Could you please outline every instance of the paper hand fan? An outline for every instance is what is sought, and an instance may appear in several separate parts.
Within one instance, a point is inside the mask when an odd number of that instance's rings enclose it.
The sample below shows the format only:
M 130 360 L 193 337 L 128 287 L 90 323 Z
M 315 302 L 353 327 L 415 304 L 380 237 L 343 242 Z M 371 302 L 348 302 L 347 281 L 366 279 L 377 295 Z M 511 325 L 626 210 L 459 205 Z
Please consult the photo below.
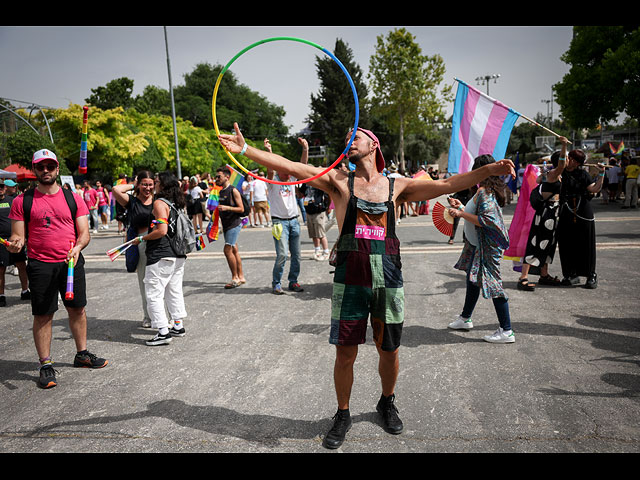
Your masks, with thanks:
M 453 233 L 453 228 L 454 218 L 448 213 L 448 208 L 439 202 L 436 202 L 432 210 L 432 217 L 434 225 L 441 233 L 450 237 Z

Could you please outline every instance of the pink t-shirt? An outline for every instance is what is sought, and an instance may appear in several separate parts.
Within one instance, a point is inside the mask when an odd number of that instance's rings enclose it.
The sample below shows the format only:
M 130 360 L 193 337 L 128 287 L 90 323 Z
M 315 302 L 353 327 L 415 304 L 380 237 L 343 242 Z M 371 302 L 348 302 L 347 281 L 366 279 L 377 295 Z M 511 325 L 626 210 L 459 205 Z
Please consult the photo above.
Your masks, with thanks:
M 61 188 L 56 194 L 48 195 L 43 194 L 36 189 L 34 195 L 30 216 L 27 247 L 27 254 L 29 258 L 51 263 L 65 261 L 71 241 L 76 242 L 75 225 L 75 219 L 71 219 L 71 213 Z M 9 216 L 12 220 L 24 221 L 23 200 L 23 193 L 14 199 Z M 81 196 L 73 193 L 77 206 L 76 218 L 90 214 Z
M 97 208 L 97 202 L 98 194 L 96 190 L 92 188 L 87 189 L 89 190 L 84 190 L 83 194 L 85 202 L 88 208 L 92 209 Z
M 106 196 L 106 192 L 103 186 L 100 189 L 96 191 L 97 195 L 99 199 L 99 204 L 97 205 L 102 206 L 108 204 L 108 201 Z

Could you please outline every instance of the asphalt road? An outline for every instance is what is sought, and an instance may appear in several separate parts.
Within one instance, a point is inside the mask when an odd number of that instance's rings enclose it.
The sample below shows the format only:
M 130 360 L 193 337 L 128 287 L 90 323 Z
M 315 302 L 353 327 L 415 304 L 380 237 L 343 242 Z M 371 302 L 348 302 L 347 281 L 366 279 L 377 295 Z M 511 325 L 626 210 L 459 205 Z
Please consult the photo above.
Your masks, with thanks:
M 185 324 L 187 335 L 159 348 L 143 344 L 154 332 L 141 327 L 141 304 L 135 274 L 126 273 L 123 260 L 110 261 L 104 252 L 122 242 L 114 229 L 96 234 L 85 251 L 88 288 L 88 348 L 111 362 L 102 370 L 73 369 L 75 349 L 63 307 L 54 317 L 52 351 L 58 374 L 58 386 L 47 391 L 37 388 L 37 358 L 31 332 L 32 320 L 29 304 L 20 301 L 18 277 L 6 275 L 8 306 L 0 310 L 0 453 L 68 452 L 363 453 L 516 452 L 639 452 L 640 448 L 640 325 L 638 286 L 640 278 L 640 212 L 595 201 L 599 289 L 540 287 L 533 293 L 516 290 L 517 274 L 505 260 L 502 275 L 508 292 L 516 344 L 490 345 L 481 338 L 498 327 L 491 301 L 480 299 L 474 315 L 474 331 L 450 331 L 446 326 L 461 311 L 465 289 L 464 273 L 453 269 L 461 248 L 461 228 L 453 246 L 433 227 L 430 216 L 404 218 L 397 229 L 403 248 L 406 310 L 396 402 L 406 430 L 398 437 L 384 433 L 375 409 L 380 393 L 376 351 L 370 339 L 359 349 L 351 405 L 354 424 L 343 446 L 335 452 L 323 449 L 322 442 L 336 408 L 332 374 L 334 349 L 328 342 L 331 283 L 331 266 L 311 259 L 312 244 L 303 228 L 302 293 L 274 296 L 269 289 L 275 249 L 268 229 L 244 229 L 239 244 L 248 283 L 234 290 L 223 289 L 230 276 L 218 241 L 189 257 L 183 286 L 189 316 Z M 503 209 L 509 224 L 515 204 Z M 550 272 L 560 276 L 559 259 Z M 335 227 L 328 232 L 331 241 L 338 235 Z

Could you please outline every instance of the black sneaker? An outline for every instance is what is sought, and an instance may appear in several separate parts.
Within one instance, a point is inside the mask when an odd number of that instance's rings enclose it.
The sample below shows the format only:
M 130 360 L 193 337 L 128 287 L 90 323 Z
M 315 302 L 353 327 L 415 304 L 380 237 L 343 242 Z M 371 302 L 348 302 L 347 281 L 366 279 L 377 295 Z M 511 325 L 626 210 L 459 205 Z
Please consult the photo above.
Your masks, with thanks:
M 381 396 L 376 408 L 378 412 L 382 417 L 385 431 L 392 434 L 400 434 L 403 430 L 403 424 L 398 415 L 398 410 L 395 404 L 395 395 L 393 394 L 388 397 Z
M 31 294 L 30 290 L 28 290 L 24 292 L 21 292 L 20 298 L 22 299 L 20 300 L 30 300 L 31 298 Z
M 344 441 L 346 434 L 352 426 L 352 420 L 350 416 L 349 410 L 342 410 L 338 409 L 337 413 L 333 416 L 334 423 L 332 427 L 326 435 L 323 441 L 323 447 L 330 449 L 336 449 L 340 447 Z
M 598 285 L 597 274 L 593 272 L 588 278 L 584 286 L 585 288 L 590 289 L 596 289 Z
M 294 284 L 290 284 L 288 288 L 290 291 L 299 292 L 301 292 L 305 290 L 297 283 L 292 283 Z
M 6 297 L 3 295 L 1 295 L 0 298 L 0 307 L 6 307 L 7 303 L 6 302 Z
M 169 344 L 171 342 L 172 338 L 172 337 L 171 333 L 166 333 L 168 334 L 163 335 L 158 332 L 152 339 L 145 341 L 146 345 L 153 346 Z
M 51 364 L 44 364 L 40 369 L 40 376 L 38 382 L 38 387 L 45 389 L 55 387 L 57 383 L 55 375 L 56 372 Z
M 75 357 L 73 366 L 79 368 L 101 368 L 105 367 L 108 363 L 107 359 L 100 358 L 93 354 L 85 350 L 84 352 L 78 352 Z
M 175 329 L 177 328 L 173 327 L 169 330 L 171 337 L 181 337 L 185 336 L 186 332 L 185 333 L 185 328 Z

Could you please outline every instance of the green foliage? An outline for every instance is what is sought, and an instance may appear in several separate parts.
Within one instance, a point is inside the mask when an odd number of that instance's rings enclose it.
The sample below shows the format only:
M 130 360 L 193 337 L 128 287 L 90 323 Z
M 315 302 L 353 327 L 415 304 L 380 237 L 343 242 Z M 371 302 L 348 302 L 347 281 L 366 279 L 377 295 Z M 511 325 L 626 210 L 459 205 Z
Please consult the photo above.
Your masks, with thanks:
M 389 130 L 397 132 L 399 138 L 400 170 L 404 171 L 404 138 L 407 133 L 421 133 L 432 129 L 433 124 L 444 121 L 444 102 L 451 100 L 451 86 L 446 86 L 441 90 L 442 99 L 438 98 L 437 88 L 442 81 L 445 71 L 443 59 L 438 55 L 428 56 L 423 54 L 413 35 L 403 28 L 390 31 L 386 38 L 378 35 L 375 54 L 371 58 L 369 75 L 373 97 L 373 108 L 387 123 Z
M 105 86 L 101 86 L 91 89 L 92 95 L 84 100 L 85 102 L 103 110 L 112 109 L 119 107 L 128 108 L 133 104 L 132 94 L 134 81 L 126 77 L 122 77 L 110 81 Z
M 320 80 L 320 90 L 317 95 L 311 94 L 311 112 L 307 120 L 313 133 L 309 139 L 311 144 L 316 139 L 322 144 L 327 146 L 327 155 L 330 162 L 334 159 L 345 149 L 345 137 L 354 124 L 354 101 L 351 87 L 339 65 L 329 56 L 316 57 L 317 74 Z M 351 50 L 341 39 L 337 39 L 333 53 L 344 66 L 351 77 L 357 92 L 359 107 L 359 125 L 367 126 L 369 122 L 367 104 L 368 89 L 362 79 L 362 70 L 353 60 L 353 54 Z
M 558 103 L 562 109 L 562 114 L 569 124 L 575 128 L 591 128 L 603 122 L 614 120 L 623 112 L 634 118 L 640 118 L 640 28 L 636 26 L 575 26 L 574 35 L 568 51 L 560 58 L 571 67 L 569 73 L 565 75 L 561 82 L 554 85 Z

